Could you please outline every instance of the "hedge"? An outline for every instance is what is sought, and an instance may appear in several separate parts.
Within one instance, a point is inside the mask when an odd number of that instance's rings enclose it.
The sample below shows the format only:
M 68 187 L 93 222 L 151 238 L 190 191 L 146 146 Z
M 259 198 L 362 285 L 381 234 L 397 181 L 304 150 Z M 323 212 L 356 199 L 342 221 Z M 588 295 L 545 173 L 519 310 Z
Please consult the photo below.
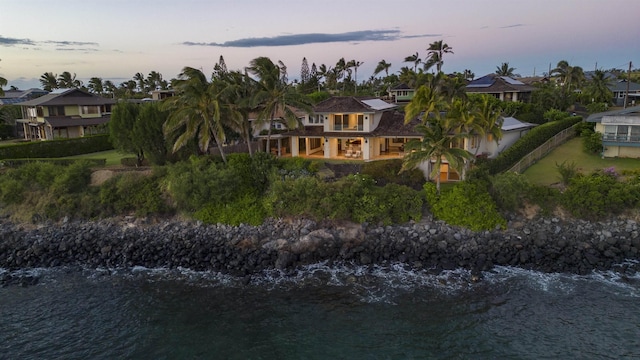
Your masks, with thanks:
M 107 134 L 101 134 L 92 136 L 69 139 L 63 139 L 44 141 L 37 141 L 7 145 L 0 148 L 0 159 L 17 159 L 40 158 L 55 158 L 72 156 L 97 152 L 110 150 L 114 149 Z
M 504 151 L 494 159 L 486 162 L 482 166 L 486 167 L 489 173 L 493 175 L 504 171 L 510 168 L 525 156 L 530 153 L 560 132 L 582 121 L 582 117 L 576 116 L 560 120 L 546 123 L 535 127 L 510 147 Z

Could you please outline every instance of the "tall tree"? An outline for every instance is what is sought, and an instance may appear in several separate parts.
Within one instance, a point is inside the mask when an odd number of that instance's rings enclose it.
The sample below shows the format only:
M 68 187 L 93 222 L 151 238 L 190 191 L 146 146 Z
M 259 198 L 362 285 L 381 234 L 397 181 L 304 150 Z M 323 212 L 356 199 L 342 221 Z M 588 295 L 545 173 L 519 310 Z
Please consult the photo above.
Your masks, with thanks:
M 247 145 L 250 156 L 253 156 L 253 151 L 251 143 L 252 137 L 252 125 L 249 119 L 249 114 L 255 110 L 252 100 L 252 97 L 256 90 L 256 82 L 248 76 L 238 71 L 231 71 L 214 78 L 214 81 L 218 81 L 222 82 L 225 89 L 222 95 L 223 101 L 227 104 L 225 118 L 226 116 L 228 126 L 238 133 Z
M 405 146 L 406 154 L 403 160 L 402 171 L 415 168 L 426 161 L 432 163 L 430 178 L 435 178 L 437 193 L 440 194 L 440 170 L 445 159 L 450 168 L 462 174 L 465 162 L 473 157 L 470 153 L 456 145 L 463 141 L 466 135 L 456 131 L 457 124 L 453 117 L 442 115 L 446 109 L 446 103 L 438 92 L 426 86 L 420 86 L 410 103 L 406 106 L 405 123 L 411 122 L 417 116 L 421 115 L 421 122 L 415 129 L 421 134 L 421 139 L 410 140 Z
M 180 133 L 173 146 L 174 153 L 184 146 L 192 139 L 197 139 L 198 148 L 202 153 L 206 153 L 212 140 L 216 143 L 224 163 L 226 159 L 223 146 L 225 139 L 222 114 L 224 104 L 220 101 L 222 90 L 220 84 L 213 82 L 209 82 L 201 70 L 189 67 L 185 67 L 173 83 L 173 87 L 178 94 L 165 100 L 163 109 L 168 110 L 170 114 L 163 128 L 166 135 Z
M 43 90 L 47 91 L 51 91 L 58 88 L 58 82 L 57 75 L 56 75 L 51 72 L 45 72 L 40 78 L 39 80 L 42 86 Z
M 276 65 L 267 57 L 259 57 L 251 60 L 250 65 L 247 69 L 250 73 L 257 77 L 257 89 L 254 95 L 253 99 L 255 107 L 259 110 L 257 121 L 258 124 L 269 123 L 268 129 L 266 151 L 269 152 L 273 123 L 278 112 L 282 113 L 282 121 L 286 122 L 289 128 L 297 125 L 299 121 L 297 114 L 293 111 L 292 107 L 311 113 L 311 105 L 309 100 L 303 95 L 295 91 L 295 89 L 286 82 L 281 61 L 280 65 Z
M 88 84 L 88 88 L 90 92 L 98 95 L 102 95 L 104 92 L 104 85 L 102 79 L 102 78 L 97 77 L 93 77 L 89 80 Z
M 350 60 L 347 64 L 347 68 L 353 68 L 354 70 L 354 74 L 355 90 L 356 95 L 357 93 L 357 69 L 364 63 L 356 60 Z
M 76 79 L 76 73 L 72 74 L 67 71 L 65 71 L 59 75 L 58 80 L 58 87 L 61 88 L 80 88 L 82 85 L 82 81 Z
M 111 97 L 115 97 L 115 96 L 117 89 L 117 88 L 114 83 L 110 80 L 105 80 L 103 84 L 103 86 L 105 93 L 110 95 Z
M 417 67 L 422 61 L 423 60 L 419 57 L 419 53 L 417 51 L 415 54 L 408 56 L 404 59 L 404 62 L 410 62 L 414 64 L 414 72 L 417 72 Z
M 306 57 L 303 57 L 302 63 L 301 67 L 300 80 L 303 85 L 309 82 L 311 78 L 311 76 L 309 66 Z
M 444 43 L 443 40 L 432 42 L 427 49 L 428 53 L 427 58 L 425 65 L 425 71 L 435 65 L 437 72 L 442 72 L 443 58 L 444 54 L 453 54 L 452 47 L 448 46 L 448 44 Z
M 508 62 L 504 62 L 499 66 L 496 67 L 496 75 L 502 76 L 513 77 L 514 75 L 515 68 L 511 67 L 510 67 Z
M 387 63 L 386 60 L 382 59 L 383 60 L 380 60 L 375 69 L 373 75 L 375 76 L 379 74 L 380 72 L 385 71 L 385 75 L 388 76 L 389 76 L 389 72 L 388 74 L 389 69 L 392 65 L 391 63 Z
M 116 149 L 123 153 L 132 153 L 136 154 L 137 162 L 138 166 L 142 165 L 144 154 L 143 150 L 135 143 L 136 139 L 133 132 L 134 125 L 137 120 L 139 112 L 139 106 L 133 103 L 124 101 L 126 102 L 120 102 L 113 107 L 110 121 L 109 122 L 109 133 L 111 142 Z
M 4 92 L 3 87 L 7 85 L 7 83 L 8 83 L 6 79 L 2 77 L 0 77 L 0 96 L 4 96 Z
M 136 81 L 139 93 L 140 92 L 145 93 L 147 92 L 146 85 L 146 80 L 145 75 L 139 72 L 134 75 L 133 79 Z
M 587 102 L 597 102 L 609 104 L 612 102 L 613 95 L 612 91 L 608 88 L 607 84 L 606 73 L 601 70 L 595 70 L 591 78 L 586 87 L 584 92 Z

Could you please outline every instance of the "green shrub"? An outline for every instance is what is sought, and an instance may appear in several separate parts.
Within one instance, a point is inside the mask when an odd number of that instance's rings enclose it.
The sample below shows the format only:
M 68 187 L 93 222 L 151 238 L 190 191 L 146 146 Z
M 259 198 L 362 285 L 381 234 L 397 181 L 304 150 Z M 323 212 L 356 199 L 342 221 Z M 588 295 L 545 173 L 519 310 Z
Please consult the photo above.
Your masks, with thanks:
M 463 226 L 475 231 L 490 230 L 497 228 L 506 228 L 506 221 L 500 215 L 496 209 L 496 205 L 485 187 L 480 186 L 474 182 L 463 181 L 458 183 L 450 191 L 442 192 L 438 197 L 435 184 L 429 182 L 424 185 L 427 200 L 432 213 L 437 218 L 446 222 L 451 225 Z
M 402 159 L 394 159 L 392 160 L 365 162 L 362 167 L 361 174 L 369 176 L 375 180 L 378 186 L 384 186 L 391 183 L 408 186 L 414 189 L 420 190 L 426 181 L 425 177 L 422 171 L 418 169 L 412 169 L 399 173 L 402 166 Z
M 560 182 L 564 185 L 568 185 L 572 179 L 576 177 L 579 173 L 574 162 L 568 163 L 568 165 L 566 160 L 559 164 L 556 161 L 555 165 L 559 173 Z
M 161 214 L 167 212 L 169 209 L 164 199 L 157 176 L 150 176 L 131 172 L 112 177 L 100 186 L 99 195 L 100 202 L 106 215 L 134 212 L 139 216 L 146 216 L 152 214 Z
M 108 134 L 69 139 L 63 139 L 13 144 L 0 147 L 0 159 L 46 158 L 55 158 L 72 156 L 103 151 L 112 150 L 113 147 L 109 140 Z
M 54 179 L 51 187 L 51 191 L 61 194 L 66 194 L 84 191 L 90 183 L 91 179 L 91 172 L 90 163 L 83 161 L 77 161 L 66 167 L 64 171 Z
M 626 184 L 617 181 L 616 176 L 600 171 L 588 176 L 579 176 L 574 178 L 571 182 L 569 188 L 562 194 L 563 205 L 576 217 L 588 219 L 597 219 L 611 214 L 615 214 L 619 213 L 634 203 L 634 199 L 629 199 L 627 195 Z
M 598 154 L 602 153 L 603 147 L 602 138 L 602 134 L 599 132 L 593 132 L 589 133 L 586 133 L 582 136 L 583 148 L 586 152 L 594 154 Z
M 507 211 L 514 211 L 523 207 L 528 194 L 530 193 L 531 185 L 526 177 L 523 175 L 512 172 L 504 172 L 490 177 L 491 187 L 490 192 L 498 207 L 500 209 Z
M 0 199 L 3 204 L 19 204 L 23 202 L 24 197 L 24 193 L 26 190 L 25 182 L 21 181 L 17 179 L 8 178 L 4 178 L 0 183 Z
M 288 178 L 272 181 L 270 188 L 264 201 L 265 207 L 270 215 L 275 217 L 296 216 L 307 216 L 315 218 L 320 218 L 329 214 L 322 213 L 320 207 L 321 200 L 329 196 L 328 191 L 330 185 L 323 182 L 314 177 L 302 177 L 300 178 Z
M 221 223 L 233 225 L 247 224 L 252 225 L 259 225 L 263 223 L 267 213 L 261 202 L 254 196 L 247 194 L 241 198 L 228 204 L 208 204 L 194 213 L 194 218 L 209 224 Z

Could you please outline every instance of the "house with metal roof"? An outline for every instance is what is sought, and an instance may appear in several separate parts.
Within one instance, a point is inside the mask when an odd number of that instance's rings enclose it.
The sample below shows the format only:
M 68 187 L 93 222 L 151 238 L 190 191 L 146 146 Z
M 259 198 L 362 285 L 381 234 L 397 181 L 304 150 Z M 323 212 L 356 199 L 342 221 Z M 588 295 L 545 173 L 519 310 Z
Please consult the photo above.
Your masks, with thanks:
M 468 83 L 465 89 L 467 93 L 472 93 L 487 94 L 495 97 L 502 101 L 525 102 L 529 102 L 531 98 L 531 94 L 536 88 L 520 81 L 507 76 L 500 76 L 496 74 L 489 74 L 482 77 L 475 79 Z
M 404 83 L 401 83 L 389 89 L 389 96 L 394 103 L 405 103 L 411 101 L 415 93 L 416 89 L 413 88 Z
M 586 121 L 595 123 L 595 132 L 602 134 L 602 140 L 603 148 L 602 157 L 617 157 L 640 158 L 640 106 L 635 106 L 622 109 L 593 114 L 587 117 Z
M 23 126 L 25 140 L 50 140 L 58 138 L 72 138 L 106 132 L 104 125 L 110 120 L 111 108 L 115 103 L 114 99 L 104 98 L 79 89 L 58 89 L 58 90 L 34 99 L 21 102 L 16 104 L 22 107 L 23 118 L 16 121 Z
M 50 92 L 44 90 L 35 88 L 32 88 L 27 90 L 18 90 L 12 89 L 4 91 L 4 95 L 0 99 L 0 106 L 5 105 L 10 105 L 33 99 L 47 94 Z
M 627 80 L 615 80 L 608 83 L 608 89 L 612 91 L 613 95 L 613 103 L 617 106 L 624 106 L 625 96 L 627 96 L 627 89 L 629 99 L 627 100 L 627 104 L 635 105 L 640 102 L 640 84 L 632 82 L 628 82 Z

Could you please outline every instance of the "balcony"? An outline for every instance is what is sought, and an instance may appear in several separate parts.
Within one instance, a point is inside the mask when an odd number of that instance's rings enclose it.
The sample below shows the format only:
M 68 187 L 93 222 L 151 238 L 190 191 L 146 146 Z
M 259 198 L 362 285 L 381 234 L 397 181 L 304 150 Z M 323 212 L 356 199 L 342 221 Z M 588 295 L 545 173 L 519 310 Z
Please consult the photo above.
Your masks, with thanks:
M 604 145 L 609 145 L 630 146 L 640 146 L 640 135 L 624 135 L 608 134 L 604 134 L 602 140 Z

